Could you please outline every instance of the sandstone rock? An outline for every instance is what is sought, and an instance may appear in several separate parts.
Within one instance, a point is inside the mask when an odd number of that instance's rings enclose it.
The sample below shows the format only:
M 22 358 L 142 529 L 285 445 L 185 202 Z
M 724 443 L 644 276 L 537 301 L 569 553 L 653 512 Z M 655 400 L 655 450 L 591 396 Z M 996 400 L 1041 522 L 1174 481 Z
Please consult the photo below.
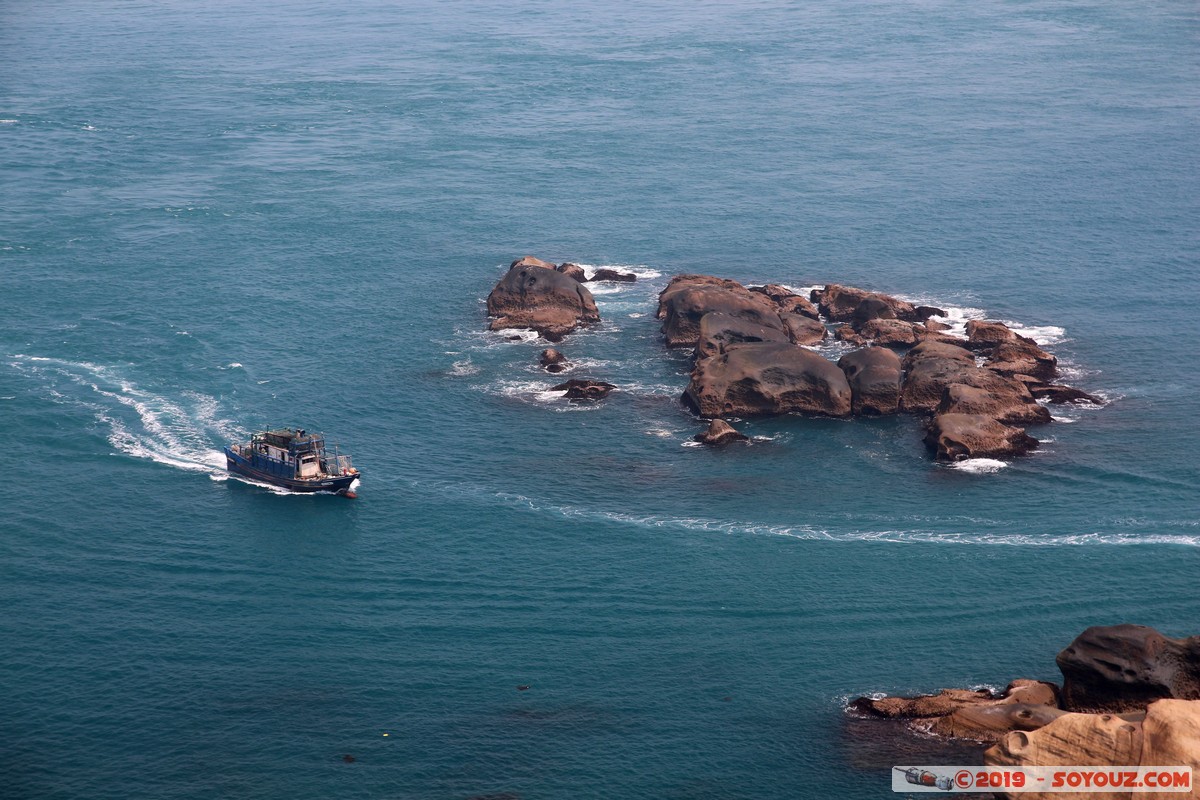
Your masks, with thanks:
M 743 318 L 765 327 L 782 328 L 775 305 L 765 295 L 751 292 L 736 282 L 704 276 L 676 276 L 659 297 L 659 316 L 664 320 L 662 330 L 667 346 L 695 346 L 699 339 L 699 322 L 706 313 L 717 312 Z
M 1140 763 L 1143 746 L 1143 729 L 1141 723 L 1110 714 L 1099 715 L 1075 713 L 1065 713 L 1035 731 L 1014 731 L 1003 737 L 999 743 L 984 753 L 984 763 L 990 766 L 1022 766 L 1067 765 L 1093 766 L 1136 765 Z M 1042 793 L 1021 793 L 1021 798 L 1042 797 Z
M 966 706 L 917 726 L 926 732 L 942 736 L 986 742 L 997 742 L 1011 731 L 1031 731 L 1041 728 L 1064 714 L 1068 713 L 1052 705 L 1040 704 L 996 702 L 998 703 Z
M 564 263 L 555 268 L 557 271 L 566 275 L 581 283 L 586 282 L 587 280 L 586 274 L 582 267 L 572 263 Z
M 1057 358 L 1043 350 L 1031 339 L 1024 337 L 1016 337 L 1015 339 L 999 343 L 991 352 L 986 365 L 990 369 L 1005 375 L 1023 374 L 1047 381 L 1052 379 L 1057 373 Z
M 888 295 L 870 292 L 862 289 L 834 284 L 829 284 L 823 290 L 813 289 L 810 299 L 817 304 L 820 313 L 832 321 L 852 321 L 855 311 L 863 300 L 873 298 L 881 300 L 891 307 L 896 318 L 911 321 L 917 319 L 916 309 L 911 304 Z
M 541 366 L 551 373 L 558 373 L 563 371 L 569 366 L 566 358 L 560 351 L 550 348 L 542 351 L 539 357 L 539 361 Z
M 912 346 L 917 343 L 917 336 L 911 323 L 895 319 L 876 318 L 864 324 L 858 328 L 859 334 L 865 339 L 881 346 L 903 348 Z
M 615 385 L 600 381 L 581 379 L 571 379 L 566 382 L 552 387 L 550 391 L 566 391 L 565 398 L 572 401 L 586 401 L 602 399 L 617 388 Z
M 749 437 L 739 432 L 723 420 L 713 418 L 706 432 L 695 435 L 694 440 L 709 445 L 722 445 L 737 441 L 747 441 Z
M 911 412 L 934 412 L 941 403 L 946 387 L 958 383 L 1002 395 L 1011 402 L 1021 401 L 1033 404 L 1034 400 L 1022 383 L 976 366 L 971 353 L 960 347 L 938 342 L 924 342 L 911 349 L 903 361 L 905 373 L 902 389 L 902 409 Z
M 851 325 L 847 324 L 835 329 L 834 334 L 835 339 L 856 346 L 866 346 L 869 342 L 856 332 Z
M 493 318 L 490 324 L 492 330 L 511 328 L 532 328 L 551 341 L 557 341 L 580 325 L 599 321 L 599 314 L 590 292 L 575 280 L 552 269 L 522 264 L 530 257 L 517 262 L 495 286 L 487 299 L 488 314 Z
M 893 351 L 880 347 L 869 347 L 845 355 L 836 364 L 845 374 L 852 393 L 852 410 L 853 414 L 879 415 L 897 413 L 899 406 L 900 395 L 901 363 L 899 358 Z
M 792 342 L 798 345 L 816 345 L 826 338 L 828 332 L 824 324 L 817 320 L 801 314 L 791 313 L 780 313 L 780 319 Z
M 1193 783 L 1200 774 L 1200 702 L 1168 699 L 1163 699 L 1149 705 L 1143 724 L 1143 744 L 1140 766 L 1162 766 L 1185 765 L 1193 769 Z M 1200 784 L 1191 795 L 1161 793 L 1161 798 L 1200 797 Z M 1149 795 L 1138 794 L 1138 797 L 1159 797 L 1160 793 Z
M 555 265 L 532 256 L 527 255 L 522 258 L 515 260 L 510 264 L 510 269 L 517 267 L 537 267 L 547 269 L 555 269 Z
M 1064 677 L 1063 704 L 1068 710 L 1118 712 L 1144 708 L 1148 703 L 1161 698 L 1200 700 L 1200 636 L 1183 639 L 1168 638 L 1151 627 L 1123 624 L 1088 628 L 1057 656 L 1056 661 Z
M 923 324 L 927 331 L 940 332 L 950 330 L 951 326 L 932 319 L 926 319 Z M 919 307 L 918 312 L 922 308 L 927 308 L 925 307 Z
M 950 384 L 944 390 L 942 399 L 935 412 L 940 414 L 951 413 L 984 415 L 1006 424 L 1043 424 L 1051 421 L 1050 411 L 1036 402 L 1024 385 L 1016 382 L 1007 382 L 987 389 L 979 388 L 965 384 Z
M 1003 342 L 1015 340 L 1016 336 L 1004 323 L 976 320 L 969 320 L 966 325 L 966 331 L 969 343 L 972 349 L 990 349 Z
M 818 310 L 809 300 L 778 284 L 769 284 L 762 286 L 751 287 L 750 291 L 763 294 L 773 301 L 781 313 L 797 313 L 815 320 L 820 318 Z
M 710 312 L 701 317 L 695 355 L 697 359 L 710 357 L 717 354 L 728 345 L 752 342 L 791 342 L 789 333 L 779 327 L 767 327 L 746 318 L 719 312 Z
M 997 697 L 989 690 L 943 689 L 936 694 L 911 697 L 889 696 L 878 698 L 858 697 L 849 704 L 848 708 L 858 713 L 886 718 L 916 719 L 937 717 L 949 714 L 963 706 L 995 703 Z
M 1032 396 L 1037 399 L 1047 399 L 1049 403 L 1060 404 L 1072 403 L 1077 404 L 1085 403 L 1097 405 L 1104 405 L 1104 401 L 1081 390 L 1064 385 L 1029 385 Z
M 948 312 L 937 307 L 927 306 L 922 305 L 915 308 L 915 312 L 918 319 L 928 322 L 932 316 L 946 317 Z
M 842 371 L 829 361 L 810 351 L 792 344 L 766 342 L 730 346 L 719 355 L 697 362 L 684 398 L 702 417 L 719 417 L 729 415 L 752 415 L 800 412 L 845 416 L 851 412 L 851 390 Z
M 1037 440 L 1027 435 L 1024 430 L 1008 426 L 984 415 L 947 413 L 935 415 L 924 443 L 934 452 L 937 460 L 951 462 L 969 458 L 994 457 L 1021 455 L 1037 447 Z
M 636 275 L 629 273 L 624 273 L 608 268 L 601 268 L 596 270 L 590 280 L 593 282 L 603 281 L 620 282 L 636 282 Z
M 861 330 L 861 326 L 873 320 L 896 320 L 897 316 L 894 308 L 878 296 L 867 296 L 858 305 L 853 312 L 852 323 L 856 329 Z

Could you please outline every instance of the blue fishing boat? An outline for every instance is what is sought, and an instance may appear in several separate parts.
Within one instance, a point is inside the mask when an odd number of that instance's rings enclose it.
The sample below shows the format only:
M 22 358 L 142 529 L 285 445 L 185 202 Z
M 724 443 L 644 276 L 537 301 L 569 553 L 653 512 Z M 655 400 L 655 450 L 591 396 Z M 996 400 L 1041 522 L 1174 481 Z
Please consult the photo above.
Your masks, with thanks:
M 253 480 L 277 486 L 295 492 L 327 492 L 355 498 L 351 486 L 362 474 L 353 467 L 349 456 L 340 454 L 335 446 L 333 454 L 327 451 L 323 434 L 311 434 L 302 429 L 287 428 L 256 433 L 248 444 L 233 444 L 224 449 L 229 471 Z

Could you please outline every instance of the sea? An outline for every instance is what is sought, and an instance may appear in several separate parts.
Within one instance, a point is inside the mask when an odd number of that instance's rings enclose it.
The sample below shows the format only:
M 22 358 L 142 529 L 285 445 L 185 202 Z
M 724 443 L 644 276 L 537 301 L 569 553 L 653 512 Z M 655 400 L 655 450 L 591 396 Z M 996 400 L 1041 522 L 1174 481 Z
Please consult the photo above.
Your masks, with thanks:
M 892 765 L 978 762 L 979 747 L 924 761 L 939 744 L 847 715 L 849 697 L 1058 678 L 1053 656 L 1088 626 L 1131 621 L 1177 636 L 1200 634 L 1200 383 L 1195 352 L 1200 335 L 1200 8 L 1188 0 L 1047 0 L 516 2 L 9 0 L 0 4 L 0 419 L 6 476 L 0 483 L 0 797 L 17 799 L 408 798 L 419 800 L 889 798 Z M 1059 356 L 1065 381 L 1105 400 L 1104 405 L 1056 406 L 1030 457 L 935 464 L 914 417 L 841 420 L 790 416 L 736 421 L 752 442 L 713 450 L 691 441 L 705 426 L 681 406 L 689 354 L 663 348 L 655 297 L 679 272 L 807 288 L 837 281 L 942 307 L 957 326 L 974 317 L 1006 321 Z M 603 321 L 558 344 L 574 366 L 558 378 L 540 370 L 536 335 L 488 331 L 484 299 L 512 260 L 525 255 L 634 272 L 637 282 L 591 284 Z M 357 498 L 288 495 L 228 478 L 220 448 L 281 424 L 322 431 L 363 471 Z M 618 389 L 598 404 L 570 404 L 550 388 L 565 377 L 605 379 Z

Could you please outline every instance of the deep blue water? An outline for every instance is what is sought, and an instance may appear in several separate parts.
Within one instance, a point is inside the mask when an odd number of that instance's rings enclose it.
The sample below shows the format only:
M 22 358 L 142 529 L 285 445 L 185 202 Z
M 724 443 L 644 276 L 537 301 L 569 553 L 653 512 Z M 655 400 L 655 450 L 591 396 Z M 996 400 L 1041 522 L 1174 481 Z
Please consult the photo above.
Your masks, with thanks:
M 0 490 L 0 795 L 16 798 L 458 798 L 509 792 L 521 798 L 889 798 L 889 751 L 867 753 L 840 710 L 847 695 L 1055 678 L 1054 654 L 1087 625 L 1136 621 L 1175 635 L 1200 633 L 1200 502 L 1198 398 L 1200 11 L 1190 2 L 980 2 L 506 4 L 6 2 L 0 8 L 0 408 L 10 474 Z M 931 464 L 913 419 L 834 421 L 790 417 L 741 424 L 760 441 L 721 452 L 685 446 L 703 426 L 678 407 L 687 357 L 662 349 L 652 300 L 671 274 L 685 271 L 801 286 L 844 281 L 1022 325 L 1059 354 L 1071 382 L 1112 401 L 1102 409 L 1058 409 L 1037 455 L 973 472 Z M 614 381 L 621 390 L 595 408 L 566 408 L 534 361 L 543 344 L 486 333 L 482 300 L 511 259 L 524 255 L 635 268 L 644 280 L 597 294 L 604 323 L 563 343 L 579 374 Z M 326 431 L 365 471 L 359 499 L 282 496 L 223 477 L 218 447 L 248 431 L 283 422 Z

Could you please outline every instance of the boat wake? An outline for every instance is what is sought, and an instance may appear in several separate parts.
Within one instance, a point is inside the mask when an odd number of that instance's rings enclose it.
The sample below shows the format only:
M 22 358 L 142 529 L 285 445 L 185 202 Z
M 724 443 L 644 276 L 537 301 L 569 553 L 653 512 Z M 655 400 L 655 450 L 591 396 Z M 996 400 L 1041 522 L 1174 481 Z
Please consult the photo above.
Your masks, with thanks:
M 9 357 L 10 366 L 34 380 L 53 402 L 74 406 L 92 413 L 103 435 L 114 449 L 129 456 L 144 458 L 180 469 L 204 473 L 214 480 L 227 480 L 222 443 L 247 438 L 248 432 L 222 416 L 219 402 L 213 397 L 196 392 L 186 391 L 172 397 L 142 388 L 126 377 L 121 369 L 92 363 L 18 354 Z

